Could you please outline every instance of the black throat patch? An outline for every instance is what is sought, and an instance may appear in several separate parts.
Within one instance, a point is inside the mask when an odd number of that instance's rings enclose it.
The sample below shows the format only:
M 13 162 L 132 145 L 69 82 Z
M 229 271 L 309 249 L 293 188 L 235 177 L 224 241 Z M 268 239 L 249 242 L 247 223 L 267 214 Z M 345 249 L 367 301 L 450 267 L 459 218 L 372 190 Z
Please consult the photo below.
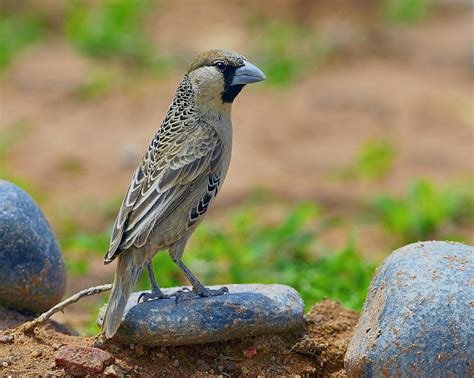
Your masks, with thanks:
M 237 96 L 245 85 L 243 84 L 239 84 L 237 85 L 229 86 L 229 88 L 225 90 L 222 94 L 221 98 L 224 103 L 232 103 Z
M 221 98 L 224 103 L 232 103 L 236 97 L 240 92 L 245 85 L 244 84 L 232 85 L 231 84 L 234 78 L 235 72 L 237 67 L 229 65 L 223 72 L 224 80 L 224 90 L 222 93 Z

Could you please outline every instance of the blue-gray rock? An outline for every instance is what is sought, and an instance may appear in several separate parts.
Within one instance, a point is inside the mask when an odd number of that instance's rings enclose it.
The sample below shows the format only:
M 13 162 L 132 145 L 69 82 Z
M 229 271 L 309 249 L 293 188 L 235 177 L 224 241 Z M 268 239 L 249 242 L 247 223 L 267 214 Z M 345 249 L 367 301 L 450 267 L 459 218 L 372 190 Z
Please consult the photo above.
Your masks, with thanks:
M 66 279 L 64 264 L 56 239 L 46 219 L 41 211 L 30 196 L 16 185 L 0 180 L 0 304 L 20 311 L 36 313 L 42 312 L 59 302 L 65 291 Z
M 461 243 L 432 241 L 415 243 L 399 249 L 391 254 L 378 269 L 371 284 L 363 312 L 345 357 L 345 367 L 349 377 L 407 376 L 418 377 L 463 377 L 472 376 L 474 366 L 474 248 Z
M 133 293 L 127 305 L 122 323 L 113 340 L 124 343 L 133 343 L 152 346 L 161 345 L 175 345 L 196 344 L 240 338 L 250 336 L 288 332 L 301 328 L 304 324 L 304 303 L 298 293 L 291 287 L 280 285 L 242 284 L 244 285 L 225 285 L 229 290 L 229 294 L 213 297 L 188 299 L 176 304 L 174 299 L 161 299 L 137 304 L 137 300 L 140 293 Z M 180 287 L 164 289 L 167 294 L 176 292 Z M 97 321 L 101 324 L 103 310 Z M 211 288 L 218 288 L 221 286 L 211 286 Z

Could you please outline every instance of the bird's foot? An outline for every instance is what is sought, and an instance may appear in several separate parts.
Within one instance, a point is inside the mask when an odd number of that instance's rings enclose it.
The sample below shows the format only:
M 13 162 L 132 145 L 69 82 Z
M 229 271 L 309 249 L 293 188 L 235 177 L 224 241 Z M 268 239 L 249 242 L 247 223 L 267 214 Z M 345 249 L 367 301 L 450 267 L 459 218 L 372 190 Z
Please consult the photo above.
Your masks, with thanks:
M 174 294 L 175 296 L 175 301 L 176 305 L 182 301 L 196 297 L 196 294 L 188 288 L 185 287 L 185 288 L 179 290 Z
M 151 301 L 151 300 L 162 299 L 168 299 L 174 296 L 175 294 L 168 295 L 163 293 L 161 290 L 157 291 L 152 290 L 151 292 L 147 292 L 141 293 L 137 301 L 137 303 Z
M 211 297 L 223 295 L 229 293 L 228 287 L 223 287 L 219 289 L 210 289 L 203 287 L 201 288 L 193 288 L 192 291 L 187 288 L 180 290 L 175 293 L 175 301 L 178 305 L 181 301 L 199 297 Z

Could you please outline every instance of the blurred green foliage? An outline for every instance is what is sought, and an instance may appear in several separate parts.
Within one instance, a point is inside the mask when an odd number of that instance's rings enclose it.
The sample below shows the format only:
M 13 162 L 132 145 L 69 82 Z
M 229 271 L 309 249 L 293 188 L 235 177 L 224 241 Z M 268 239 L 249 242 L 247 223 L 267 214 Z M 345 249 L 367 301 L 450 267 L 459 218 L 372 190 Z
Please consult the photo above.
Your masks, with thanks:
M 353 170 L 356 176 L 369 179 L 379 179 L 387 176 L 393 166 L 395 155 L 395 149 L 392 143 L 389 139 L 370 139 L 361 146 L 357 156 L 355 165 Z
M 78 305 L 85 309 L 87 313 L 91 314 L 87 321 L 85 323 L 79 330 L 80 333 L 87 336 L 93 336 L 98 335 L 100 329 L 97 323 L 97 316 L 99 313 L 101 307 L 106 303 L 107 297 L 103 296 L 101 301 L 98 303 L 92 303 L 85 301 L 81 301 Z
M 90 74 L 88 76 L 83 84 L 79 86 L 76 93 L 79 98 L 86 100 L 94 100 L 102 97 L 108 93 L 111 90 L 115 83 L 117 78 L 114 75 L 110 70 L 100 69 L 102 70 L 96 70 Z
M 452 186 L 442 189 L 424 180 L 416 180 L 409 187 L 404 196 L 398 197 L 391 195 L 380 195 L 373 200 L 373 205 L 379 220 L 389 232 L 405 243 L 436 238 L 453 238 L 452 232 L 453 226 L 468 222 L 472 222 L 474 214 L 474 202 L 472 185 L 462 185 Z
M 425 18 L 428 13 L 433 2 L 432 0 L 384 0 L 382 3 L 382 9 L 385 19 L 391 22 L 401 24 L 415 23 Z
M 104 1 L 93 6 L 83 1 L 77 0 L 69 2 L 69 7 L 66 17 L 66 27 L 67 33 L 72 42 L 82 51 L 93 56 L 106 57 L 114 57 L 118 56 L 140 61 L 146 58 L 148 43 L 142 29 L 144 16 L 149 5 L 149 1 L 131 0 L 124 0 Z
M 191 270 L 206 284 L 238 283 L 280 283 L 290 285 L 297 289 L 305 301 L 307 308 L 326 297 L 340 301 L 347 307 L 360 310 L 375 266 L 361 258 L 352 241 L 347 247 L 339 251 L 328 251 L 318 246 L 317 240 L 319 227 L 313 224 L 318 217 L 319 211 L 313 203 L 301 203 L 290 211 L 275 223 L 263 221 L 256 208 L 247 206 L 232 213 L 228 225 L 206 223 L 200 226 L 191 240 L 184 259 L 189 265 Z M 153 263 L 158 282 L 164 286 L 187 284 L 166 253 L 156 256 Z M 144 273 L 138 286 L 142 289 L 149 289 L 148 279 Z
M 284 210 L 268 216 L 264 209 L 275 208 L 257 195 L 250 201 L 237 209 L 231 210 L 223 221 L 205 222 L 196 231 L 190 241 L 184 259 L 192 271 L 207 285 L 221 285 L 225 283 L 280 283 L 290 285 L 299 291 L 308 307 L 326 297 L 340 301 L 344 306 L 357 310 L 361 309 L 375 267 L 374 263 L 362 257 L 356 245 L 355 236 L 350 236 L 342 249 L 329 249 L 320 242 L 326 231 L 334 230 L 339 224 L 312 203 L 301 203 L 291 208 L 284 206 Z M 453 238 L 452 229 L 472 220 L 474 214 L 472 190 L 468 186 L 454 185 L 444 189 L 426 181 L 418 180 L 411 184 L 406 193 L 400 196 L 388 195 L 379 195 L 372 202 L 379 223 L 393 238 L 393 244 L 406 243 L 433 238 Z M 89 254 L 102 257 L 108 248 L 110 229 L 97 233 L 83 233 L 75 226 L 60 239 L 63 249 L 74 252 L 74 261 L 67 264 L 68 270 L 74 275 L 87 274 L 90 263 L 80 263 L 77 267 L 78 260 L 87 262 Z M 152 260 L 156 277 L 161 286 L 166 287 L 189 284 L 166 252 L 160 253 Z M 148 276 L 144 271 L 135 290 L 149 290 Z
M 10 125 L 5 128 L 0 130 L 0 164 L 5 163 L 7 156 L 15 145 L 23 139 L 28 133 L 30 129 L 29 125 L 25 120 L 21 120 Z
M 346 307 L 360 311 L 365 300 L 371 279 L 376 267 L 375 264 L 362 258 L 355 244 L 354 240 L 349 240 L 345 248 L 338 251 L 330 251 L 316 259 L 301 262 L 282 266 L 283 281 L 297 289 L 305 301 L 307 310 L 314 304 L 326 297 L 338 300 Z
M 231 211 L 224 222 L 206 222 L 199 227 L 191 239 L 184 259 L 194 273 L 207 285 L 229 283 L 281 283 L 295 287 L 301 294 L 308 307 L 326 297 L 340 301 L 347 307 L 359 310 L 362 305 L 375 265 L 361 257 L 352 238 L 342 250 L 329 250 L 320 245 L 318 239 L 320 235 L 335 224 L 322 214 L 314 203 L 301 203 L 293 208 L 287 209 L 276 219 L 270 219 L 261 213 L 267 204 L 251 201 L 240 208 Z M 67 233 L 59 236 L 61 245 L 66 254 L 67 268 L 69 273 L 77 276 L 87 274 L 90 268 L 91 255 L 102 257 L 108 249 L 110 233 L 110 228 L 94 234 L 77 231 L 76 227 L 70 227 Z M 158 253 L 153 260 L 154 271 L 159 284 L 164 287 L 189 284 L 167 253 Z M 145 271 L 139 281 L 136 290 L 149 290 L 150 285 Z
M 155 52 L 144 29 L 145 21 L 153 5 L 156 11 L 156 2 L 149 0 L 109 0 L 92 5 L 80 0 L 70 1 L 66 16 L 66 28 L 68 39 L 82 52 L 88 55 L 103 58 L 119 58 L 127 62 L 162 70 L 166 65 L 166 61 Z M 89 94 L 104 88 L 108 79 L 101 76 L 89 89 Z
M 69 258 L 65 260 L 65 264 L 67 272 L 72 275 L 77 277 L 80 276 L 84 276 L 89 273 L 90 265 L 89 266 L 89 261 L 86 259 L 73 259 Z
M 59 163 L 58 161 L 57 167 L 58 171 L 71 177 L 77 176 L 83 173 L 85 169 L 83 161 L 79 157 L 69 153 L 64 153 L 60 158 Z
M 250 25 L 255 31 L 257 36 L 255 42 L 255 54 L 260 57 L 262 69 L 270 80 L 265 83 L 268 85 L 279 86 L 285 86 L 292 83 L 303 75 L 307 70 L 317 68 L 327 57 L 330 50 L 330 46 L 322 40 L 314 29 L 308 27 L 289 20 L 285 21 L 272 20 L 261 16 L 258 16 L 251 20 Z
M 6 69 L 13 59 L 23 48 L 36 41 L 40 38 L 44 31 L 45 24 L 41 18 L 33 14 L 23 14 L 13 15 L 2 13 L 0 15 L 0 71 Z
M 100 233 L 96 233 L 74 232 L 62 238 L 61 243 L 62 247 L 66 250 L 73 250 L 78 253 L 91 252 L 99 253 L 99 254 L 103 253 L 105 256 L 105 252 L 108 250 L 110 237 L 108 230 Z
M 30 182 L 10 169 L 8 157 L 14 147 L 27 136 L 31 129 L 30 124 L 25 120 L 20 120 L 0 130 L 0 179 L 6 180 L 14 183 L 32 195 L 37 200 L 42 198 L 42 193 Z

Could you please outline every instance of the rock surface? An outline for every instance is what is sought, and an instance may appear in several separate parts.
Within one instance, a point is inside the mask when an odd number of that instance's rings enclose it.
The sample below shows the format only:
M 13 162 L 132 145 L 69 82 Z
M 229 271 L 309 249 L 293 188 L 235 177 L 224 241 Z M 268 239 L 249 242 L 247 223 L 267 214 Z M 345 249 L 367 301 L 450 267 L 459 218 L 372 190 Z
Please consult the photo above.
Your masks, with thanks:
M 266 334 L 279 333 L 295 330 L 303 326 L 304 322 L 304 303 L 300 296 L 293 288 L 282 285 L 276 285 L 247 284 L 245 285 L 227 285 L 229 293 L 221 296 L 205 298 L 196 298 L 185 300 L 176 305 L 175 299 L 162 299 L 136 304 L 140 293 L 133 293 L 127 305 L 122 323 L 113 341 L 146 345 L 174 345 L 197 344 Z M 163 290 L 167 295 L 181 288 L 177 287 Z M 99 325 L 102 320 L 102 314 L 99 318 Z M 210 288 L 218 288 L 221 286 L 214 286 Z
M 20 188 L 10 183 L 0 180 L 0 304 L 17 310 L 36 313 L 44 311 L 59 302 L 65 291 L 66 279 L 64 264 L 56 239 L 46 219 L 31 197 Z
M 65 369 L 67 373 L 77 376 L 81 376 L 100 373 L 109 365 L 114 361 L 114 356 L 107 352 L 97 348 L 90 347 L 68 346 L 63 346 L 58 351 L 55 357 L 55 365 Z
M 439 377 L 443 376 L 462 377 L 472 374 L 474 367 L 474 318 L 473 314 L 474 298 L 474 248 L 460 243 L 448 242 L 420 242 L 405 246 L 392 253 L 379 268 L 372 281 L 362 315 L 345 357 L 345 367 L 349 377 L 394 376 L 412 376 Z

